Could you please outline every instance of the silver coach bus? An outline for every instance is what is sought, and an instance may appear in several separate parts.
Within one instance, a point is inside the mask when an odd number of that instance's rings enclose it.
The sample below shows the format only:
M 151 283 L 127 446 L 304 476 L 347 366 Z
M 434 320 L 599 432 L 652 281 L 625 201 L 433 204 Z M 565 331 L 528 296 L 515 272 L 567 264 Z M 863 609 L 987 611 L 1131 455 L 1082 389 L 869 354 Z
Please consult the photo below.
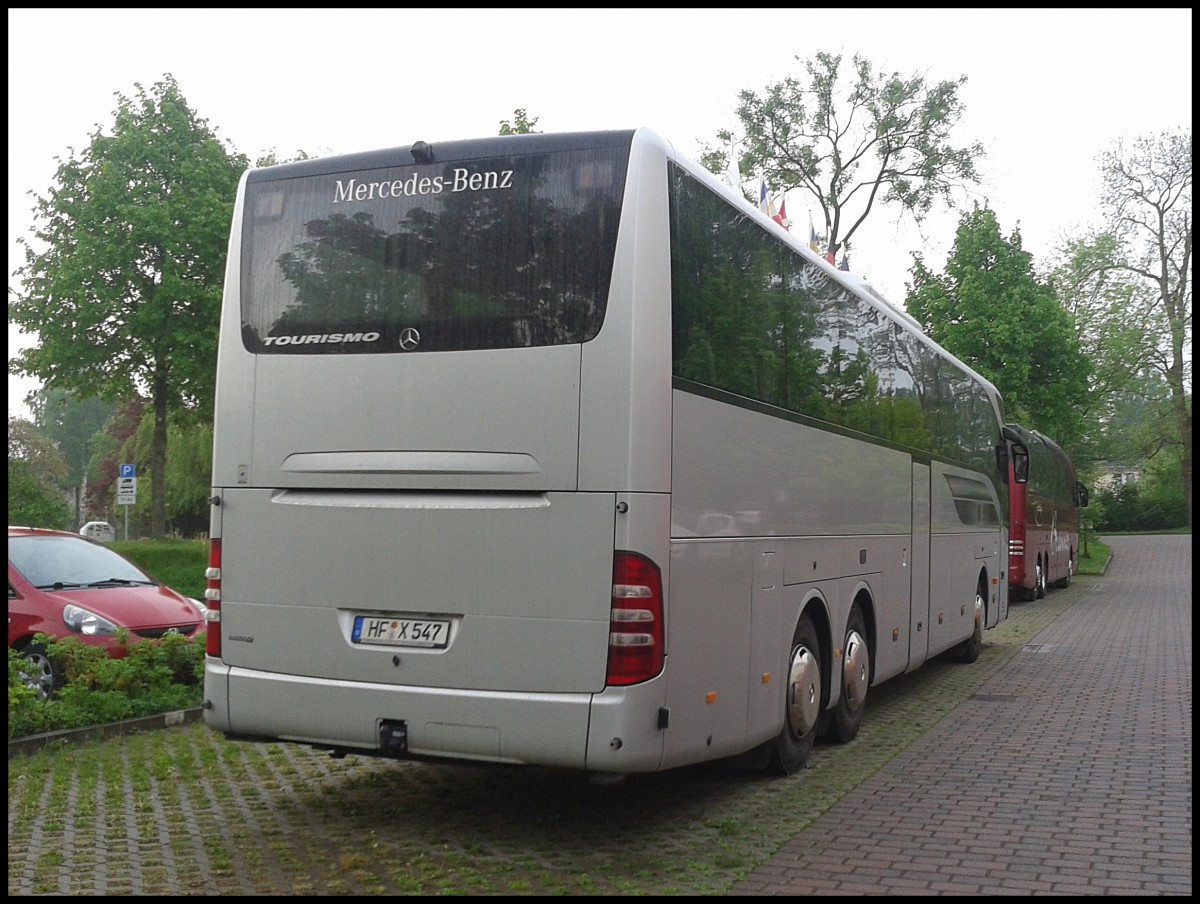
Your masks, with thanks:
M 546 765 L 604 773 L 646 772 L 732 757 L 786 774 L 802 767 L 818 734 L 847 742 L 857 734 L 869 688 L 943 653 L 974 661 L 985 629 L 1007 617 L 1007 443 L 1001 399 L 992 385 L 922 335 L 913 321 L 848 274 L 838 272 L 650 129 L 447 141 L 249 170 L 241 181 L 232 225 L 217 373 L 205 723 L 233 739 L 296 741 L 341 753 Z

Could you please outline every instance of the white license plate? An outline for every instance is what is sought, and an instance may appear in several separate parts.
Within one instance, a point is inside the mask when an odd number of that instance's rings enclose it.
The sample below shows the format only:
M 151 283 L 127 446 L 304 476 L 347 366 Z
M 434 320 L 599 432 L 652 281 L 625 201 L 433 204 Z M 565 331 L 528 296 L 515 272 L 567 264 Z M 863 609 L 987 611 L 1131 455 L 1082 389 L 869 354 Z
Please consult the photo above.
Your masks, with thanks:
M 445 620 L 395 617 L 355 616 L 351 640 L 355 643 L 400 646 L 433 647 L 446 647 L 450 631 L 450 622 Z

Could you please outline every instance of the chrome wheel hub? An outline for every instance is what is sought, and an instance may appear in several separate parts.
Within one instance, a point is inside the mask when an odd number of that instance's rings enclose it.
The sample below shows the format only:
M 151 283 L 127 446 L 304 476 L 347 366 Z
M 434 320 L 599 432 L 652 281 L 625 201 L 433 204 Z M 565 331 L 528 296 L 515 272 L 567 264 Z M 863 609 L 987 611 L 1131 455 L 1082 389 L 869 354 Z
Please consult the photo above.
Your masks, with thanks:
M 856 631 L 850 631 L 847 638 L 843 663 L 843 697 L 847 711 L 855 714 L 864 704 L 869 682 L 869 658 L 867 645 L 863 637 Z
M 820 677 L 819 664 L 816 656 L 804 646 L 799 646 L 793 652 L 788 677 L 788 696 L 786 712 L 789 730 L 795 738 L 800 738 L 809 733 L 816 725 L 820 707 Z

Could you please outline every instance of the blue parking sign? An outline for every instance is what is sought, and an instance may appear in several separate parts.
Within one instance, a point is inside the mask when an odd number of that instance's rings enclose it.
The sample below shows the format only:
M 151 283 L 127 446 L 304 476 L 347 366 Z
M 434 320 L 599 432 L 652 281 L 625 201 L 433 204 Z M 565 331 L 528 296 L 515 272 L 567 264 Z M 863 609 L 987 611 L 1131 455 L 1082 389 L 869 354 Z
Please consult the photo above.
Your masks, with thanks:
M 119 477 L 124 478 L 131 478 L 135 476 L 135 468 L 134 464 L 119 464 Z

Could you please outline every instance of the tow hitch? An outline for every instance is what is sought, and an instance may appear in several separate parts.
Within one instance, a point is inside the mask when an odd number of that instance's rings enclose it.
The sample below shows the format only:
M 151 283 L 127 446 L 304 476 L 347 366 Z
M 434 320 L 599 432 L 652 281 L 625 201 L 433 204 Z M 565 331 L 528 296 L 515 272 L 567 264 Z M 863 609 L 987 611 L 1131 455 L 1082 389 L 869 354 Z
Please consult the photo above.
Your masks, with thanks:
M 406 722 L 399 720 L 381 720 L 379 732 L 379 745 L 381 753 L 386 756 L 397 757 L 404 756 L 407 752 L 407 733 Z

